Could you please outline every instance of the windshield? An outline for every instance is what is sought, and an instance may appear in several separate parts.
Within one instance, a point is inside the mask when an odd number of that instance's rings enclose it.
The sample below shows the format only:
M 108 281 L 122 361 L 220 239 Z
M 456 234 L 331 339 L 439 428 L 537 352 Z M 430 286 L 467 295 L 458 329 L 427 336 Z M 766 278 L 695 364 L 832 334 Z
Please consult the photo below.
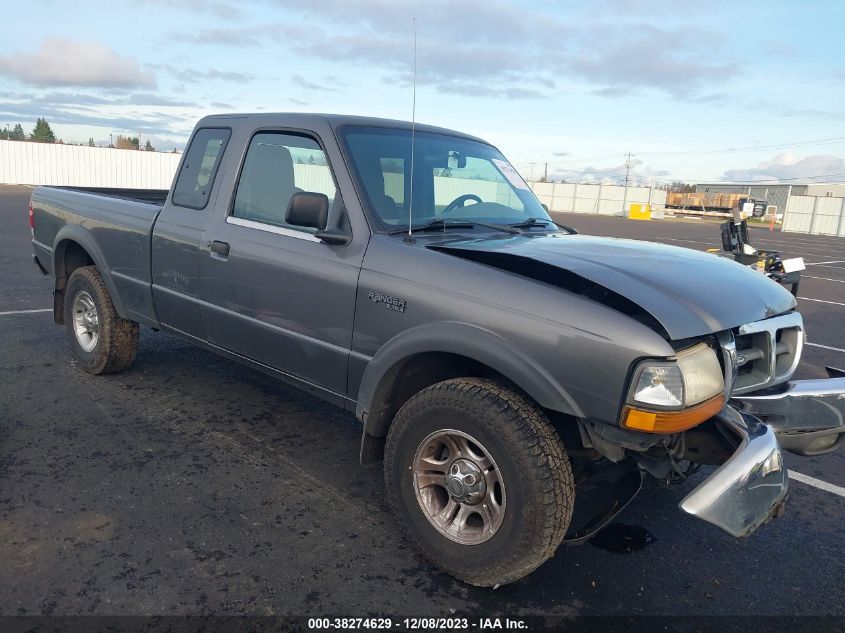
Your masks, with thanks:
M 414 227 L 439 218 L 446 222 L 463 220 L 502 224 L 520 223 L 530 218 L 551 221 L 545 210 L 517 172 L 495 148 L 486 144 L 458 137 L 417 131 L 414 137 L 413 189 L 411 185 L 411 130 L 350 126 L 341 130 L 358 180 L 366 195 L 369 210 L 386 229 L 394 229 L 409 226 L 409 205 L 413 214 L 411 221 Z

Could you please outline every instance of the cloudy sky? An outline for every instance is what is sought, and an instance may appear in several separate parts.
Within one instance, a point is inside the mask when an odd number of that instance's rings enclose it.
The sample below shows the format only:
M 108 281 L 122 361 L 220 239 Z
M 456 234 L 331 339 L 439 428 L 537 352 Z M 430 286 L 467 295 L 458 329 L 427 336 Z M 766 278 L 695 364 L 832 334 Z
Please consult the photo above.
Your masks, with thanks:
M 488 0 L 482 2 L 378 0 L 155 0 L 26 1 L 14 3 L 3 12 L 0 43 L 0 125 L 22 123 L 28 132 L 37 116 L 45 116 L 65 141 L 108 141 L 109 133 L 133 133 L 163 149 L 183 145 L 196 119 L 207 113 L 237 111 L 297 111 L 338 112 L 406 119 L 411 118 L 412 18 L 416 20 L 418 56 L 417 120 L 477 134 L 497 145 L 526 176 L 548 170 L 553 178 L 618 180 L 624 177 L 624 154 L 630 151 L 636 179 L 707 181 L 724 179 L 845 181 L 845 4 L 838 0 L 812 2 L 609 0 L 576 3 Z

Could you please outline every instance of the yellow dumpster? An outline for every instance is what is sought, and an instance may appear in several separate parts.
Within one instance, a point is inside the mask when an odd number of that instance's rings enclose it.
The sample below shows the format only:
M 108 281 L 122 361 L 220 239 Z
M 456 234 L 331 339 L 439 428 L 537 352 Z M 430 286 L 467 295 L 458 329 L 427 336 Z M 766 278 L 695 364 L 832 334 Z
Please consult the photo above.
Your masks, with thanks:
M 629 215 L 629 219 L 640 220 L 651 220 L 651 214 L 650 205 L 637 203 L 632 203 L 630 206 Z

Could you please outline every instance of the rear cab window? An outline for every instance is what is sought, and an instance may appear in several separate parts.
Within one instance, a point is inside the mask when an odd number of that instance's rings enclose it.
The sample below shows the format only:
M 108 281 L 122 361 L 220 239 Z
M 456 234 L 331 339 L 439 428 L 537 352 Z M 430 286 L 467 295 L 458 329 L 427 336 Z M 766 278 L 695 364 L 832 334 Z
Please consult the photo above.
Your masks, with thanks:
M 222 157 L 231 134 L 231 130 L 227 128 L 200 128 L 194 135 L 186 152 L 173 192 L 172 201 L 174 205 L 196 209 L 203 209 L 207 206 L 208 200 Z

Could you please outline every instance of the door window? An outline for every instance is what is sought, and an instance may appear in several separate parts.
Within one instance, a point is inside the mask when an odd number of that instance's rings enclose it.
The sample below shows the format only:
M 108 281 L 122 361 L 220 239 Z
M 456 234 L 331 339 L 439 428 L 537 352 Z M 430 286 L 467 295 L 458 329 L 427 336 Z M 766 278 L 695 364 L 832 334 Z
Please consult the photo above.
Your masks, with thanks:
M 301 191 L 322 193 L 329 197 L 330 207 L 336 196 L 335 183 L 325 154 L 316 141 L 310 137 L 287 133 L 261 132 L 253 137 L 249 145 L 237 188 L 232 211 L 232 217 L 293 230 L 314 233 L 316 229 L 291 225 L 287 223 L 285 218 L 288 205 L 293 194 Z

